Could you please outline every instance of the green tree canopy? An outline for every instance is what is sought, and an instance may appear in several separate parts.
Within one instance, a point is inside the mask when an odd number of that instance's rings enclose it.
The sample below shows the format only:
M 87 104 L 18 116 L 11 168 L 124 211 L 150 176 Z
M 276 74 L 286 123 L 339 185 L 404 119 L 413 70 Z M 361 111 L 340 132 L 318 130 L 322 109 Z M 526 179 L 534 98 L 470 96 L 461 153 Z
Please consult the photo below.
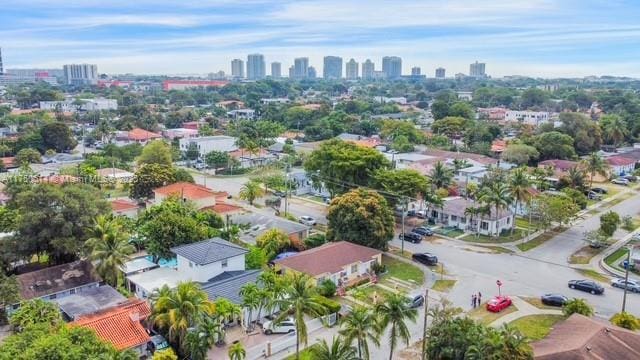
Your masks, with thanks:
M 576 157 L 576 154 L 573 146 L 574 140 L 571 136 L 555 131 L 543 133 L 534 137 L 534 141 L 533 144 L 540 154 L 540 160 L 555 159 L 572 159 Z
M 77 143 L 70 128 L 65 124 L 61 122 L 52 122 L 43 125 L 40 131 L 45 149 L 53 149 L 60 152 L 71 150 L 76 147 Z
M 527 164 L 532 161 L 536 160 L 539 156 L 539 152 L 535 147 L 524 144 L 518 143 L 513 144 L 509 144 L 504 151 L 501 156 L 502 160 L 519 165 L 523 165 Z
M 172 158 L 172 151 L 171 146 L 162 140 L 155 140 L 150 142 L 143 148 L 141 153 L 137 160 L 139 165 L 150 164 L 154 164 L 161 165 L 169 167 L 172 166 L 173 159 Z
M 356 189 L 334 199 L 329 207 L 327 216 L 328 224 L 327 238 L 331 241 L 339 241 L 343 240 L 379 249 L 386 249 L 389 241 L 394 237 L 394 222 L 393 215 L 384 197 L 373 191 L 362 189 Z
M 374 173 L 373 182 L 373 187 L 382 191 L 389 204 L 395 206 L 403 197 L 408 198 L 417 198 L 420 194 L 424 194 L 428 186 L 428 179 L 417 171 L 412 169 L 388 170 L 390 169 L 379 169 Z
M 144 164 L 138 168 L 131 183 L 129 191 L 129 196 L 134 199 L 142 200 L 152 198 L 154 194 L 153 190 L 159 187 L 174 183 L 176 182 L 175 170 L 170 166 L 153 163 L 148 164 Z

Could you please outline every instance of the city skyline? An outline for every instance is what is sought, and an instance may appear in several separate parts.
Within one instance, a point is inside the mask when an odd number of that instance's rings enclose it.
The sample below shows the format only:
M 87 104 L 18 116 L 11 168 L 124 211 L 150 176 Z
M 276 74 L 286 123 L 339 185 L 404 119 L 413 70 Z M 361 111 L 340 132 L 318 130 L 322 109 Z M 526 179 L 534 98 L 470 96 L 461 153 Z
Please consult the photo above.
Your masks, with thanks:
M 467 0 L 455 0 L 446 2 L 426 1 L 369 2 L 364 6 L 356 1 L 269 1 L 253 0 L 239 4 L 226 0 L 172 2 L 144 0 L 135 3 L 116 0 L 106 4 L 93 1 L 63 1 L 25 0 L 17 7 L 5 8 L 0 17 L 4 68 L 57 68 L 66 63 L 93 63 L 106 73 L 171 74 L 205 74 L 222 70 L 230 72 L 229 61 L 244 54 L 262 53 L 267 64 L 276 61 L 289 66 L 296 57 L 307 57 L 318 73 L 323 74 L 323 56 L 333 55 L 362 62 L 369 57 L 378 65 L 382 56 L 395 55 L 403 58 L 402 73 L 407 75 L 415 65 L 425 74 L 431 74 L 439 67 L 446 68 L 449 75 L 468 72 L 469 64 L 477 59 L 490 65 L 486 72 L 495 77 L 507 75 L 523 75 L 544 77 L 601 75 L 640 76 L 640 30 L 635 21 L 640 7 L 629 0 L 607 2 L 595 0 L 577 1 L 540 0 L 521 2 L 502 0 L 480 3 Z

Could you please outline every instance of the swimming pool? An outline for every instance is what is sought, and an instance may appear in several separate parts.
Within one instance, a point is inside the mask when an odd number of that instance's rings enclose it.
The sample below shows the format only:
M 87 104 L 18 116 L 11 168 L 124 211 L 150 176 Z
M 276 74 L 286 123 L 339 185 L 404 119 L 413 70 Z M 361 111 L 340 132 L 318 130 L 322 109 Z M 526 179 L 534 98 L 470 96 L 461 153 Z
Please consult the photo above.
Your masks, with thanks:
M 177 266 L 177 258 L 173 258 L 169 259 L 160 259 L 157 264 L 161 267 L 167 267 L 176 268 Z M 153 257 L 154 256 L 148 255 L 144 257 L 149 261 L 153 262 Z

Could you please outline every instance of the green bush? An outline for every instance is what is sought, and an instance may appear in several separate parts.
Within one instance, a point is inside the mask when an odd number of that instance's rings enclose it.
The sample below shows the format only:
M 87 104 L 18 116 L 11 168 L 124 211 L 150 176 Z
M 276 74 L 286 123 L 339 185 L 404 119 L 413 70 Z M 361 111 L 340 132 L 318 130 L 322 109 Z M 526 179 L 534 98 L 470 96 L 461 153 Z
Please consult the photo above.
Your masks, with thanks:
M 640 319 L 629 313 L 625 312 L 620 312 L 622 313 L 617 313 L 613 315 L 613 317 L 609 320 L 615 325 L 627 329 L 634 331 L 640 329 Z
M 336 313 L 341 309 L 341 305 L 339 302 L 335 301 L 323 296 L 318 296 L 316 300 L 319 304 L 323 305 L 327 310 L 327 314 Z
M 318 289 L 318 293 L 323 296 L 327 297 L 331 297 L 335 295 L 337 288 L 336 284 L 332 281 L 328 279 L 326 279 L 319 284 Z
M 306 249 L 309 249 L 317 247 L 322 245 L 326 243 L 327 242 L 326 237 L 324 234 L 314 234 L 304 239 L 304 245 Z
M 568 301 L 563 307 L 563 312 L 565 316 L 569 316 L 575 313 L 590 317 L 594 315 L 594 311 L 593 307 L 588 304 L 586 300 L 582 299 L 575 298 Z
M 386 265 L 378 263 L 379 262 L 374 262 L 372 266 L 371 265 L 371 270 L 377 275 L 379 275 L 387 271 L 387 269 Z

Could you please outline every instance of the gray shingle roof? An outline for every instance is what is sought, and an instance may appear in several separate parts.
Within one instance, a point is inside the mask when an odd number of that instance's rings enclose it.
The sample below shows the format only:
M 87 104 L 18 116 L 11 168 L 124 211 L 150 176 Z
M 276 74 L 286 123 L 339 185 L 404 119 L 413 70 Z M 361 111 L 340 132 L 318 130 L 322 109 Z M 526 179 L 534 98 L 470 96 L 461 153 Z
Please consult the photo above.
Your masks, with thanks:
M 261 270 L 250 270 L 246 271 L 240 271 L 226 272 L 221 274 L 202 285 L 202 290 L 207 293 L 209 300 L 213 301 L 218 298 L 225 298 L 236 304 L 242 304 L 242 298 L 239 293 L 242 286 L 249 283 L 253 283 L 257 281 L 258 277 L 261 273 Z
M 229 242 L 220 238 L 213 238 L 190 244 L 187 244 L 172 248 L 171 251 L 177 255 L 181 256 L 198 265 L 204 265 L 233 257 L 247 253 L 249 250 Z

